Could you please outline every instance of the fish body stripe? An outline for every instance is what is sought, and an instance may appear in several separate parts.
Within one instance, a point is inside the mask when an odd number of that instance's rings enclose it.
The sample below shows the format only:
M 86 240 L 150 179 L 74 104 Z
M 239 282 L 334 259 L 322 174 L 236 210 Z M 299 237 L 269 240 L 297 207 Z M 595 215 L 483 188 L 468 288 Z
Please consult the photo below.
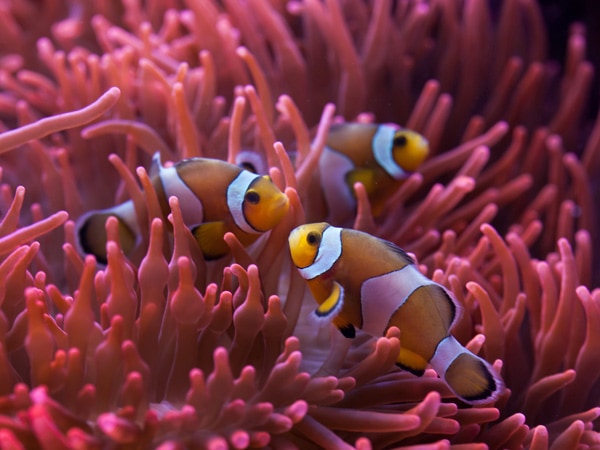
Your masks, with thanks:
M 260 233 L 247 222 L 244 213 L 243 206 L 245 198 L 245 195 L 250 186 L 259 176 L 243 169 L 236 178 L 229 184 L 227 191 L 227 205 L 236 225 L 244 232 L 255 234 Z
M 372 145 L 374 157 L 378 164 L 393 178 L 397 180 L 405 178 L 407 174 L 395 161 L 393 157 L 393 146 L 394 136 L 397 130 L 397 128 L 387 125 L 380 125 L 375 133 L 372 141 Z
M 436 348 L 435 352 L 430 362 L 431 365 L 437 373 L 441 375 L 445 374 L 448 368 L 459 355 L 463 353 L 468 353 L 468 350 L 451 335 L 449 335 L 441 341 Z
M 319 248 L 316 257 L 312 264 L 304 268 L 298 268 L 301 274 L 307 281 L 317 277 L 330 270 L 342 254 L 342 242 L 341 238 L 342 228 L 334 227 L 330 226 L 324 230 Z
M 167 200 L 172 196 L 178 197 L 181 207 L 181 211 L 184 222 L 188 227 L 192 227 L 203 222 L 203 206 L 200 200 L 189 188 L 179 176 L 175 165 L 165 168 L 158 159 L 157 163 L 158 169 L 158 174 L 164 190 Z
M 400 308 L 417 288 L 428 285 L 437 284 L 419 272 L 415 265 L 409 264 L 401 269 L 365 280 L 361 287 L 361 303 L 362 307 L 363 331 L 376 336 L 384 335 L 390 319 L 395 312 Z
M 346 175 L 355 168 L 352 160 L 345 155 L 326 146 L 319 161 L 319 171 L 322 190 L 329 212 L 333 218 L 345 217 L 347 211 L 352 209 L 356 206 L 356 202 L 345 181 Z

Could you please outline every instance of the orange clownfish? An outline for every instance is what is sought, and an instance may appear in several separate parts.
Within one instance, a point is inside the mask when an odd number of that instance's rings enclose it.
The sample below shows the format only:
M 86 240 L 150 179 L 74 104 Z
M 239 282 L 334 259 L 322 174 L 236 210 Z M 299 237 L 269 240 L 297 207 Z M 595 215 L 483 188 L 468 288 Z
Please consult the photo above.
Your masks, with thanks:
M 184 221 L 195 237 L 206 260 L 220 258 L 230 251 L 223 238 L 225 232 L 232 232 L 244 246 L 250 245 L 263 233 L 275 227 L 289 210 L 288 197 L 276 187 L 268 176 L 257 175 L 232 164 L 217 159 L 193 158 L 183 160 L 169 167 L 162 166 L 158 152 L 154 155 L 151 176 L 153 186 L 157 193 L 164 217 L 169 214 L 168 197 L 178 196 Z M 105 221 L 110 216 L 115 216 L 119 221 L 119 235 L 122 247 L 127 255 L 138 243 L 139 231 L 132 200 L 111 208 L 88 212 L 77 221 L 76 233 L 82 252 L 96 255 L 97 261 L 106 262 L 106 242 Z
M 330 221 L 336 224 L 343 224 L 352 218 L 356 211 L 356 202 L 353 185 L 360 181 L 365 187 L 375 216 L 380 214 L 387 199 L 404 179 L 417 169 L 428 155 L 429 149 L 428 141 L 419 133 L 392 124 L 345 123 L 331 125 L 323 152 L 319 161 L 319 179 Z
M 318 318 L 332 320 L 345 337 L 354 338 L 356 326 L 372 336 L 383 336 L 392 325 L 400 329 L 401 349 L 397 359 L 397 365 L 417 375 L 422 375 L 427 366 L 431 366 L 461 400 L 470 404 L 488 403 L 496 399 L 502 390 L 503 382 L 490 364 L 464 347 L 449 332 L 457 317 L 458 306 L 449 290 L 422 275 L 409 255 L 394 244 L 356 230 L 334 227 L 325 222 L 298 226 L 289 235 L 289 245 L 292 259 L 302 276 L 306 279 L 313 296 L 319 304 L 314 313 Z

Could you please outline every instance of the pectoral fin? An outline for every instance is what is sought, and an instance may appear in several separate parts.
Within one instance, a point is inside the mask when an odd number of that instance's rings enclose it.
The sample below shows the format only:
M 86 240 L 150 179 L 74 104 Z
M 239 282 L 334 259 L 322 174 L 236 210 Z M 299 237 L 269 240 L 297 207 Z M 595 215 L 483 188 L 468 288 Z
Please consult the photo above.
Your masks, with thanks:
M 219 221 L 203 223 L 192 229 L 192 233 L 196 239 L 205 259 L 210 260 L 217 259 L 228 254 L 230 250 L 223 238 L 224 235 L 227 231 L 224 222 Z
M 332 289 L 328 296 L 315 310 L 315 315 L 319 318 L 326 318 L 331 319 L 335 318 L 340 311 L 343 304 L 344 289 L 338 282 L 333 282 Z
M 428 363 L 425 359 L 416 353 L 410 350 L 401 347 L 397 360 L 396 364 L 400 367 L 418 376 L 422 376 L 428 364 Z
M 362 168 L 360 169 L 354 169 L 347 173 L 346 178 L 347 183 L 350 188 L 351 192 L 354 192 L 354 184 L 358 182 L 362 183 L 368 195 L 372 195 L 375 191 L 377 182 L 374 170 Z
M 338 283 L 333 281 L 332 289 L 327 298 L 315 309 L 314 314 L 320 319 L 327 319 L 332 320 L 333 323 L 346 338 L 355 338 L 355 330 L 354 326 L 341 316 L 339 314 L 342 308 L 344 299 L 344 288 Z

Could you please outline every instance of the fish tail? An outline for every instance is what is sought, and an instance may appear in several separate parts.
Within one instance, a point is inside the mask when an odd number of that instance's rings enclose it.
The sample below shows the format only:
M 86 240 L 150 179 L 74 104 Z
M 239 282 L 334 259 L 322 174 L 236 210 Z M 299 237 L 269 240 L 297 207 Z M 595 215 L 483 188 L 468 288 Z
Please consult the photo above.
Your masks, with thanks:
M 482 358 L 474 354 L 463 346 L 452 336 L 448 336 L 440 342 L 430 363 L 434 369 L 444 380 L 449 387 L 460 399 L 469 404 L 479 404 L 490 403 L 497 399 L 503 388 L 503 383 L 490 364 Z
M 137 221 L 132 201 L 128 201 L 115 207 L 101 210 L 90 211 L 79 218 L 76 224 L 76 238 L 80 253 L 95 255 L 97 261 L 104 264 L 107 264 L 107 255 L 106 246 L 107 238 L 105 226 L 106 221 L 111 215 L 118 219 L 118 232 L 121 247 L 126 254 L 130 253 L 138 242 L 139 233 Z

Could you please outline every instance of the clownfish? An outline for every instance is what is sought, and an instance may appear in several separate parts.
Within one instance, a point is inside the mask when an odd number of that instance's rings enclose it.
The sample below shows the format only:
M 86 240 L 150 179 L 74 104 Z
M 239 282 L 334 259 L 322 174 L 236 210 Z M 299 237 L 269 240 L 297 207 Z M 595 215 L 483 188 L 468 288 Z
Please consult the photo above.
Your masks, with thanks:
M 398 185 L 420 166 L 429 153 L 429 144 L 425 137 L 414 131 L 391 124 L 349 123 L 331 125 L 319 164 L 318 176 L 330 223 L 342 225 L 352 219 L 356 211 L 356 202 L 353 185 L 358 181 L 364 185 L 372 206 L 373 213 L 376 217 L 382 212 L 385 201 L 397 189 Z
M 317 318 L 331 320 L 346 338 L 354 338 L 356 326 L 372 336 L 383 336 L 391 326 L 399 327 L 401 347 L 396 364 L 417 375 L 422 375 L 429 364 L 460 399 L 469 404 L 482 404 L 495 400 L 503 388 L 502 380 L 489 363 L 464 347 L 448 332 L 457 319 L 459 307 L 452 294 L 445 288 L 421 274 L 411 257 L 403 250 L 389 242 L 359 231 L 331 226 L 327 223 L 314 223 L 297 227 L 290 233 L 289 244 L 292 261 L 306 280 L 312 294 L 319 305 L 314 312 Z
M 183 220 L 196 239 L 205 259 L 212 260 L 226 255 L 230 251 L 223 238 L 226 232 L 232 232 L 245 247 L 257 240 L 260 235 L 276 226 L 289 210 L 288 197 L 276 187 L 268 176 L 261 176 L 221 160 L 205 158 L 192 158 L 183 160 L 169 167 L 164 167 L 160 161 L 160 157 L 157 152 L 153 158 L 153 164 L 150 175 L 153 186 L 156 191 L 164 217 L 170 213 L 168 198 L 174 195 L 179 199 Z M 119 236 L 123 250 L 127 254 L 133 250 L 138 243 L 139 230 L 132 200 L 111 208 L 89 212 L 79 219 L 75 228 L 80 248 L 85 253 L 96 255 L 97 261 L 107 263 L 105 221 L 110 216 L 115 216 L 119 222 Z

